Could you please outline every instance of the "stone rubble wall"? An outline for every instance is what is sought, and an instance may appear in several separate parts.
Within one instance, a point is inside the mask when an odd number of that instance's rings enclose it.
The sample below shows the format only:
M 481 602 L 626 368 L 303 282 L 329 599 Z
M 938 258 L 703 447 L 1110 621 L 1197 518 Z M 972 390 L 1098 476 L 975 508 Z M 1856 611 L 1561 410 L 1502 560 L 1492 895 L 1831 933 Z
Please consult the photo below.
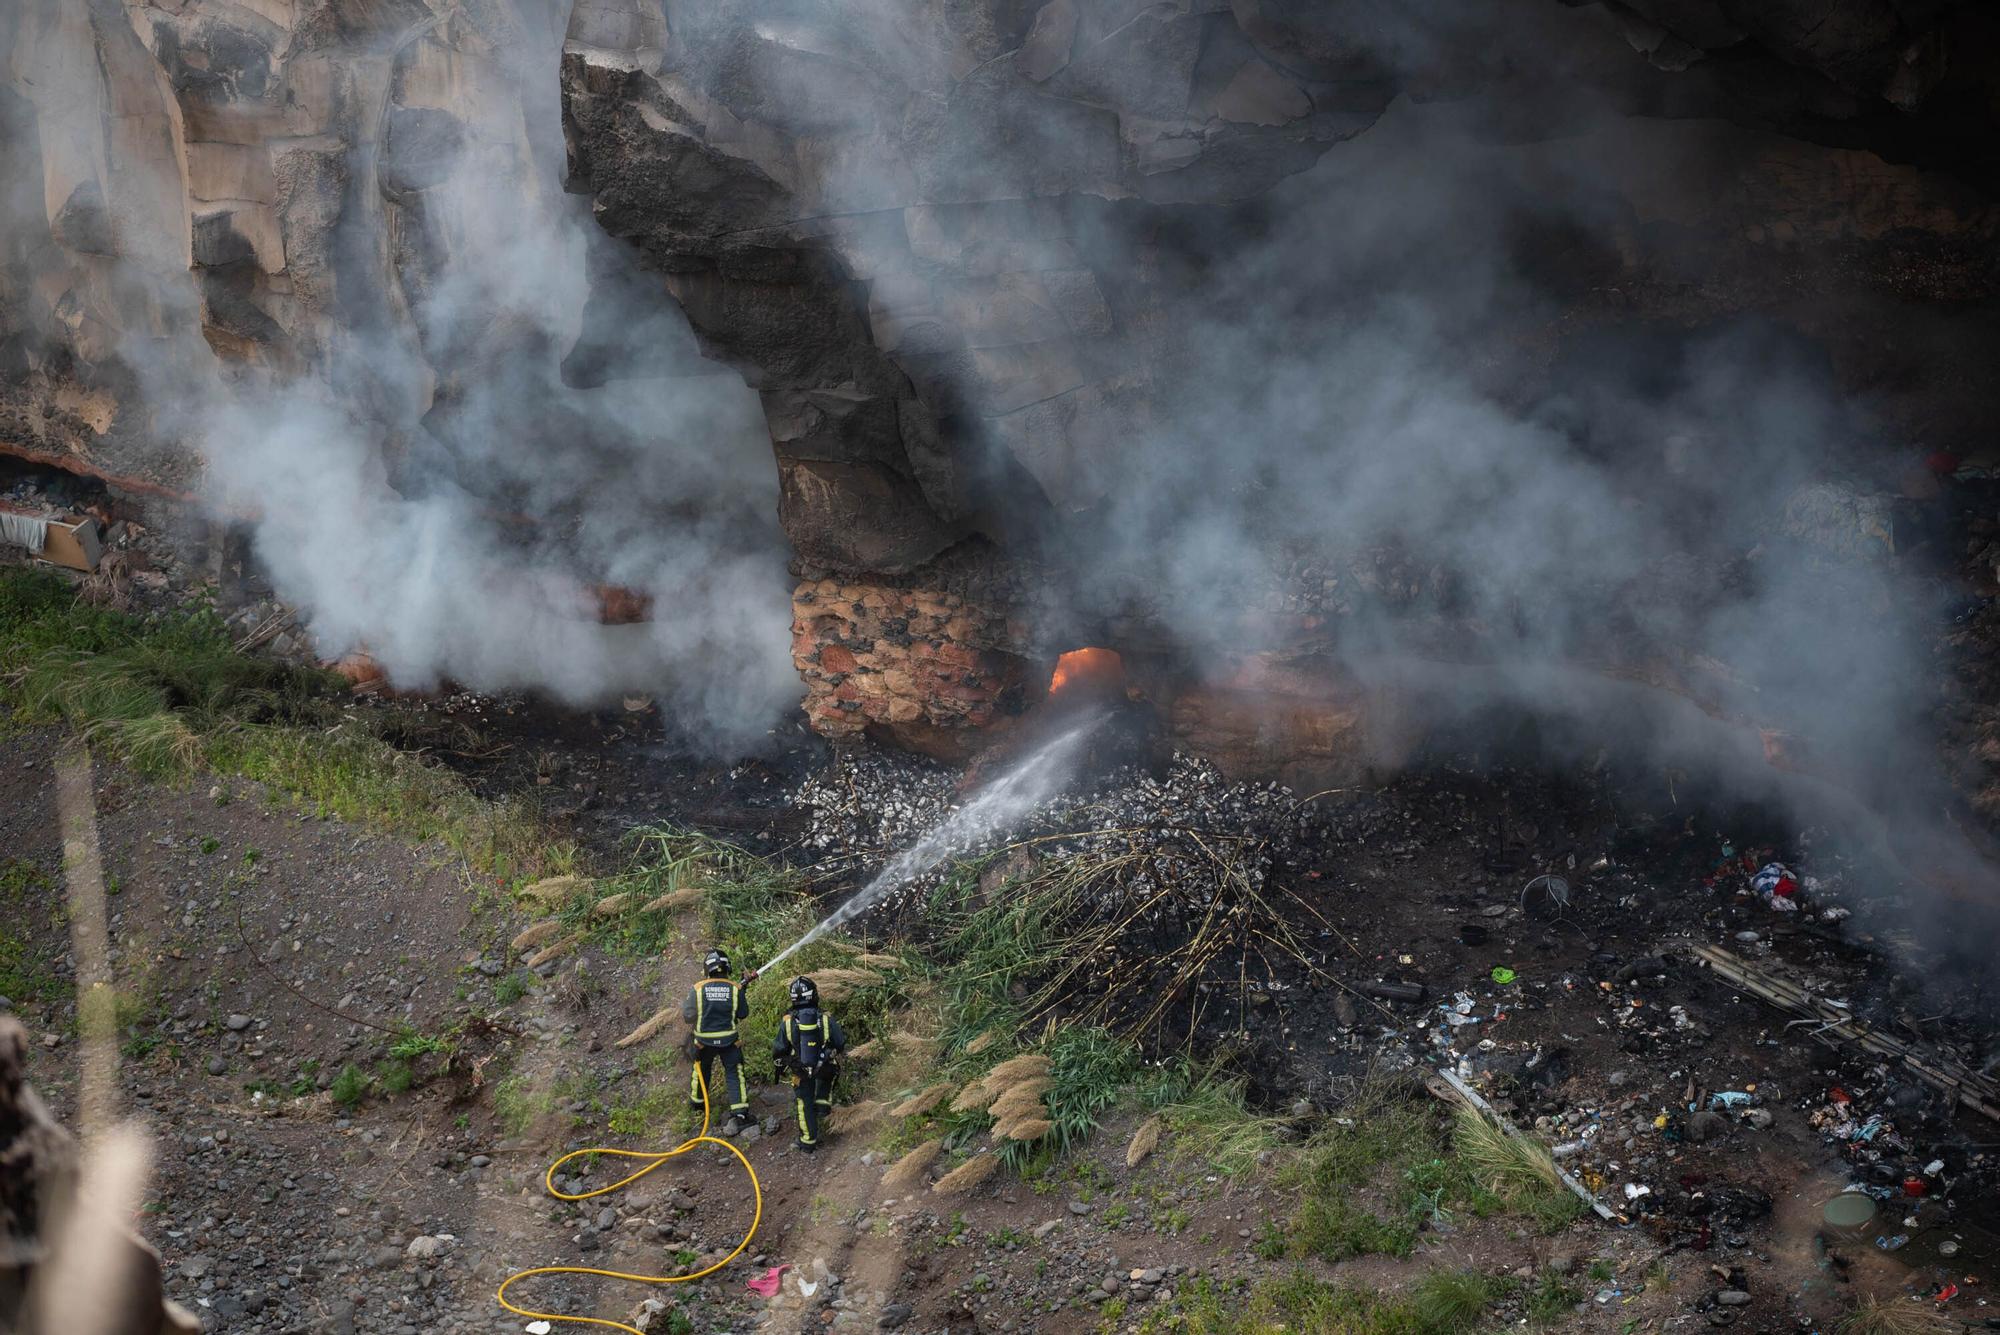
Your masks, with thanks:
M 834 740 L 854 740 L 873 731 L 932 754 L 955 759 L 990 742 L 1006 724 L 1046 692 L 1046 676 L 1034 677 L 1034 664 L 1018 650 L 1028 641 L 1027 628 L 1004 609 L 986 606 L 954 592 L 828 578 L 802 583 L 794 593 L 793 656 L 807 689 L 805 712 L 815 730 Z

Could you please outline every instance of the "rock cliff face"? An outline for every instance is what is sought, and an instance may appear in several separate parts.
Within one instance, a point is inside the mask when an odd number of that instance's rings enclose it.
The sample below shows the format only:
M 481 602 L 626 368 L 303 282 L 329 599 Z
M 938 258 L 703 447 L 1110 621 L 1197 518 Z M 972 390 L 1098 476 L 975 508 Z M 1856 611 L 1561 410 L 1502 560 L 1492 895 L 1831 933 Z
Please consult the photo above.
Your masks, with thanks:
M 1491 155 L 1549 175 L 1591 173 L 1602 210 L 1594 235 L 1540 238 L 1545 250 L 1593 251 L 1553 288 L 1577 322 L 1639 314 L 1682 322 L 1796 305 L 1803 273 L 1838 265 L 1815 330 L 1839 342 L 1840 304 L 1887 293 L 1918 299 L 1927 280 L 1973 300 L 1992 295 L 1990 165 L 1967 149 L 1995 110 L 1990 33 L 1965 7 L 1850 4 L 1443 5 L 1421 19 L 1394 5 L 1140 4 L 1079 0 L 921 8 L 764 4 L 732 9 L 631 0 L 614 24 L 602 5 L 574 29 L 563 71 L 572 185 L 592 195 L 599 223 L 639 249 L 689 315 L 706 352 L 742 369 L 762 393 L 785 482 L 786 527 L 805 562 L 834 569 L 907 571 L 976 526 L 990 529 L 1046 503 L 1060 512 L 1089 508 L 1119 478 L 1105 441 L 1149 429 L 1176 379 L 1202 359 L 1177 338 L 1208 298 L 1202 272 L 1254 240 L 1275 186 L 1340 156 L 1402 98 L 1473 107 Z M 1540 355 L 1511 353 L 1524 374 L 1544 369 L 1562 346 L 1543 329 L 1512 328 L 1499 341 L 1541 337 Z M 1977 183 L 1877 156 L 1900 148 L 1966 171 Z
M 191 489 L 203 459 L 202 441 L 177 437 L 172 391 L 209 383 L 206 361 L 285 372 L 354 396 L 414 394 L 429 402 L 456 376 L 480 368 L 494 349 L 431 347 L 413 312 L 481 229 L 432 189 L 462 170 L 510 182 L 523 212 L 551 207 L 529 160 L 554 146 L 528 112 L 522 57 L 542 41 L 506 4 L 430 7 L 409 1 L 127 4 L 114 0 L 27 0 L 0 17 L 0 55 L 11 76 L 1 99 L 9 219 L 0 333 L 0 438 L 66 464 Z M 382 348 L 408 359 L 405 367 L 346 382 Z
M 134 485 L 196 491 L 204 449 L 176 417 L 175 390 L 211 377 L 276 377 L 378 424 L 381 472 L 407 491 L 439 471 L 507 507 L 523 450 L 563 470 L 582 415 L 496 413 L 481 392 L 494 383 L 548 384 L 550 400 L 719 364 L 755 391 L 776 463 L 776 509 L 799 576 L 792 651 L 815 726 L 840 737 L 872 728 L 945 750 L 1032 702 L 1055 651 L 1107 639 L 1170 663 L 1189 637 L 1174 608 L 1200 592 L 1254 617 L 1207 625 L 1201 653 L 1244 650 L 1166 712 L 1183 735 L 1225 752 L 1271 679 L 1294 683 L 1265 703 L 1319 720 L 1292 730 L 1321 777 L 1341 774 L 1356 726 L 1345 688 L 1309 691 L 1272 666 L 1328 653 L 1354 600 L 1450 598 L 1452 573 L 1420 552 L 1298 550 L 1298 529 L 1272 526 L 1272 551 L 1208 579 L 1212 534 L 1183 501 L 1218 481 L 1162 460 L 1260 455 L 1292 423 L 1269 405 L 1311 387 L 1264 373 L 1275 354 L 1243 333 L 1360 323 L 1355 298 L 1380 277 L 1354 256 L 1389 252 L 1447 324 L 1455 377 L 1518 416 L 1583 421 L 1671 397 L 1633 389 L 1612 409 L 1598 401 L 1604 363 L 1674 378 L 1700 332 L 1750 316 L 1780 330 L 1865 417 L 1876 454 L 1962 447 L 1992 420 L 1996 287 L 1996 22 L 1977 5 L 1936 0 L 1529 0 L 1414 6 L 1378 0 L 966 0 L 962 3 L 441 0 L 28 0 L 0 15 L 0 146 L 8 182 L 0 255 L 0 445 Z M 523 318 L 491 272 L 535 276 L 552 234 L 583 248 L 586 292 L 560 320 Z M 1658 405 L 1631 466 L 1683 475 L 1730 465 Z M 596 221 L 586 238 L 549 229 L 583 206 Z M 1285 771 L 1266 735 L 1243 753 Z M 1489 608 L 1454 623 L 1487 632 Z

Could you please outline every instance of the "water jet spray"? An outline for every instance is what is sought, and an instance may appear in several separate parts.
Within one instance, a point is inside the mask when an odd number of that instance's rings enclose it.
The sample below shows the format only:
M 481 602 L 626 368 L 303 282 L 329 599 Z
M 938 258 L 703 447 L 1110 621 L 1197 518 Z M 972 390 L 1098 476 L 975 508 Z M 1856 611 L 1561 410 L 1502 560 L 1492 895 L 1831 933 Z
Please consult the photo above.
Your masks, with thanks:
M 801 937 L 764 964 L 745 975 L 745 982 L 773 969 L 802 948 L 876 905 L 890 892 L 937 866 L 941 861 L 1007 829 L 1051 798 L 1067 776 L 1083 741 L 1109 717 L 1099 711 L 1083 717 L 1058 736 L 1019 760 L 913 845 L 891 858 L 871 881 Z

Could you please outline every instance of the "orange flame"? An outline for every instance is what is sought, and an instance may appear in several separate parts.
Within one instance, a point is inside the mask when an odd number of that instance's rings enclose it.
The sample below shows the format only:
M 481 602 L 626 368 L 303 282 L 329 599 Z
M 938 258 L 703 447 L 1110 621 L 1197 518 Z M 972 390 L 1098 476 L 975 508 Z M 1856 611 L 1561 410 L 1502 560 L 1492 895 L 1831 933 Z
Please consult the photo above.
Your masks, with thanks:
M 1123 658 L 1115 651 L 1102 648 L 1083 648 L 1064 653 L 1057 659 L 1050 685 L 1050 695 L 1056 694 L 1070 687 L 1083 683 L 1121 688 L 1124 680 Z

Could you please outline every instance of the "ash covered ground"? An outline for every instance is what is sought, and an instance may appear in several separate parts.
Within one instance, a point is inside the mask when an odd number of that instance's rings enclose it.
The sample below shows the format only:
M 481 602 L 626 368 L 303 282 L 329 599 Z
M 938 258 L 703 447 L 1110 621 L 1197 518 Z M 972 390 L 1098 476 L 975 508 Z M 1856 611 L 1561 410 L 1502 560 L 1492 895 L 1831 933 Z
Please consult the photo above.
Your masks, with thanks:
M 1695 955 L 1716 946 L 1753 973 L 1783 978 L 1973 1084 L 1996 1062 L 1991 981 L 1933 948 L 1942 934 L 1990 931 L 1991 922 L 1869 863 L 1837 829 L 1796 828 L 1778 814 L 1711 797 L 1679 775 L 1626 773 L 1604 759 L 1580 767 L 1462 752 L 1380 785 L 1316 796 L 1229 781 L 1209 763 L 1179 755 L 1157 771 L 1126 765 L 1082 779 L 1003 835 L 956 851 L 974 870 L 939 868 L 890 895 L 860 925 L 922 941 L 940 888 L 969 882 L 975 904 L 1054 894 L 1076 947 L 1060 978 L 1016 987 L 1024 1005 L 1133 1032 L 1154 1053 L 1225 1059 L 1275 1108 L 1302 1098 L 1328 1108 L 1368 1070 L 1453 1071 L 1542 1138 L 1622 1223 L 1712 1259 L 1725 1290 L 1752 1256 L 1791 1268 L 1802 1288 L 1909 1265 L 1951 1316 L 1984 1317 L 1981 1271 L 1999 1253 L 1989 1226 L 2000 1128 L 1906 1066 L 1855 1046 L 1846 1027 L 1806 1021 L 1742 992 Z M 957 771 L 897 753 L 844 751 L 797 789 L 809 818 L 799 855 L 862 872 L 938 827 L 968 795 Z M 1876 1216 L 1856 1237 L 1818 1245 L 1822 1206 L 1842 1192 L 1867 1196 Z M 1703 1308 L 1719 1326 L 1736 1315 L 1711 1299 Z M 1546 877 L 1566 885 L 1567 904 L 1551 901 Z M 1189 948 L 1207 932 L 1218 944 L 1206 954 Z

